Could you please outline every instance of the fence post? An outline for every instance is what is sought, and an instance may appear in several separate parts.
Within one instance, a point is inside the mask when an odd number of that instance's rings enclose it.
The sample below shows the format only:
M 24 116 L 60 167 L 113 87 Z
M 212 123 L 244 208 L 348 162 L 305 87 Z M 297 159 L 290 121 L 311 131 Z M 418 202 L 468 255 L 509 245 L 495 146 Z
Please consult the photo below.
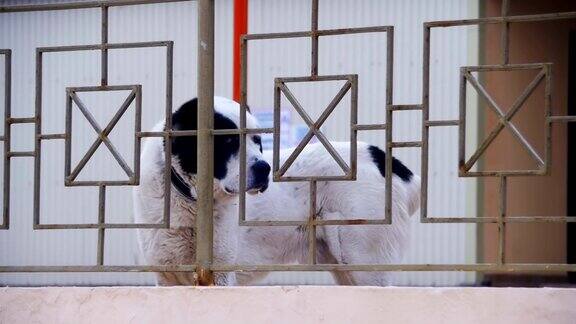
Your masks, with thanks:
M 197 66 L 198 72 L 198 147 L 197 156 L 198 162 L 197 167 L 198 209 L 196 220 L 196 230 L 197 246 L 196 257 L 198 280 L 199 285 L 212 285 L 214 281 L 211 269 L 213 257 L 213 148 L 214 141 L 212 132 L 213 126 L 214 70 L 214 0 L 199 0 L 198 5 L 198 62 Z

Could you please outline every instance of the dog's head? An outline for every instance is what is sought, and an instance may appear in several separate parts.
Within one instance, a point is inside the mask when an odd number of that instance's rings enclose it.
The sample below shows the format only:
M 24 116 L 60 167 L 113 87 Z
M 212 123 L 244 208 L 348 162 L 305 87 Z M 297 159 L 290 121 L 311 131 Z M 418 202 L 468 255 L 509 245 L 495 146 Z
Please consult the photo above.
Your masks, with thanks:
M 214 135 L 214 168 L 215 190 L 220 190 L 228 194 L 237 194 L 240 189 L 239 183 L 240 163 L 240 135 Z M 248 193 L 263 192 L 268 186 L 270 169 L 270 165 L 263 159 L 261 139 L 258 134 L 247 134 L 246 139 L 246 167 L 247 173 L 246 184 Z M 173 165 L 177 171 L 188 177 L 195 177 L 197 170 L 197 136 L 186 136 L 184 137 L 173 137 L 172 142 Z M 214 129 L 238 129 L 240 124 L 240 105 L 232 100 L 220 97 L 214 97 Z M 197 130 L 197 99 L 195 98 L 182 105 L 172 116 L 173 130 Z M 246 128 L 258 128 L 257 120 L 247 111 Z

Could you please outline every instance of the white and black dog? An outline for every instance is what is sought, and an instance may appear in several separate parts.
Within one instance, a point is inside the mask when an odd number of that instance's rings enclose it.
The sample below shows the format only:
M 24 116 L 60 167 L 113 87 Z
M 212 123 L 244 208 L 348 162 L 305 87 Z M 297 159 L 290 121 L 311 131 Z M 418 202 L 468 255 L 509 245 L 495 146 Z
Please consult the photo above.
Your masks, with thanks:
M 392 176 L 393 204 L 393 221 L 391 225 L 322 226 L 317 227 L 317 259 L 319 263 L 360 264 L 385 264 L 399 261 L 406 247 L 409 223 L 407 218 L 418 210 L 420 179 L 398 160 L 394 159 L 391 172 L 385 169 L 385 153 L 377 147 L 359 142 L 357 148 L 357 181 L 319 182 L 317 189 L 317 219 L 383 218 L 385 211 L 385 176 Z M 221 264 L 259 264 L 304 263 L 308 257 L 308 233 L 305 227 L 247 227 L 238 225 L 239 159 L 239 135 L 217 135 L 214 141 L 214 262 Z M 195 237 L 193 228 L 196 215 L 196 186 L 197 148 L 196 137 L 174 137 L 172 143 L 171 229 L 138 229 L 139 244 L 147 264 L 164 265 L 191 264 L 195 263 Z M 263 152 L 259 135 L 249 135 L 247 139 L 247 191 L 246 210 L 247 220 L 306 220 L 309 216 L 309 187 L 307 182 L 268 182 L 272 152 Z M 134 190 L 135 219 L 137 223 L 160 223 L 163 218 L 164 184 L 164 140 L 160 138 L 148 138 L 144 145 L 140 184 Z M 308 144 L 286 175 L 334 175 L 342 172 L 320 144 Z M 235 129 L 239 126 L 240 108 L 239 103 L 220 97 L 214 97 L 214 129 Z M 375 285 L 389 285 L 389 275 L 384 272 L 338 272 L 333 274 L 338 284 Z M 195 130 L 197 126 L 197 100 L 193 99 L 180 107 L 173 115 L 173 130 Z M 216 285 L 251 284 L 261 277 L 262 273 L 220 273 L 216 275 Z M 158 285 L 190 285 L 195 283 L 193 273 L 157 273 Z M 349 159 L 349 143 L 334 142 L 333 145 L 345 161 Z M 247 112 L 247 128 L 258 127 L 256 119 Z M 290 151 L 281 151 L 281 163 L 288 157 Z M 162 132 L 165 123 L 161 122 L 153 130 Z

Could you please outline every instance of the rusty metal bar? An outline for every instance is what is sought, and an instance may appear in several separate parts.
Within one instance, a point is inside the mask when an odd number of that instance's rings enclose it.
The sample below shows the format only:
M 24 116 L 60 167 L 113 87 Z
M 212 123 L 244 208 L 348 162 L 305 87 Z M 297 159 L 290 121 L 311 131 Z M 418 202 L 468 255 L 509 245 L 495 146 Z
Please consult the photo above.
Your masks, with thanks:
M 58 272 L 64 272 L 68 273 L 75 272 L 188 272 L 195 271 L 196 267 L 195 265 L 162 265 L 140 266 L 110 266 L 96 265 L 94 266 L 0 266 L 0 273 L 9 273 L 13 272 L 30 273 L 47 272 L 45 273 Z
M 389 144 L 391 148 L 397 148 L 416 147 L 420 147 L 422 146 L 422 142 L 420 141 L 410 141 L 406 142 L 390 142 Z
M 502 221 L 506 217 L 507 209 L 507 180 L 506 176 L 501 176 L 499 186 L 499 211 L 497 221 L 498 234 L 497 253 L 497 262 L 500 266 L 505 263 L 505 253 L 506 229 L 505 222 Z
M 317 249 L 316 228 L 316 224 L 313 222 L 316 220 L 317 208 L 317 181 L 309 181 L 309 198 L 310 202 L 309 209 L 309 216 L 307 224 L 308 238 L 308 264 L 317 264 L 317 254 L 316 256 Z
M 163 191 L 164 195 L 163 222 L 165 228 L 171 228 L 171 170 L 172 148 L 172 140 L 168 132 L 172 131 L 172 121 L 173 87 L 173 42 L 171 42 L 167 45 L 166 56 L 166 92 L 165 119 L 164 132 L 165 130 L 164 143 L 164 161 L 165 161 L 163 177 Z
M 394 68 L 393 59 L 394 37 L 393 28 L 387 32 L 386 85 L 386 121 L 385 119 L 386 125 L 385 133 L 386 131 L 385 148 L 386 153 L 385 160 L 385 169 L 387 173 L 385 177 L 385 220 L 388 224 L 392 224 L 392 184 L 393 178 L 392 174 L 393 150 L 393 106 L 392 108 L 393 100 L 393 66 Z
M 214 271 L 223 272 L 248 272 L 271 271 L 465 271 L 488 272 L 498 271 L 517 272 L 546 271 L 564 272 L 576 270 L 576 264 L 534 264 L 510 263 L 501 265 L 489 263 L 483 263 L 479 264 L 377 264 L 318 264 L 314 265 L 304 264 L 281 264 L 259 265 L 221 265 L 217 264 L 213 266 Z
M 35 156 L 35 152 L 33 151 L 11 151 L 7 153 L 8 158 L 9 157 L 33 157 Z
M 447 126 L 458 126 L 460 125 L 460 121 L 458 120 L 434 120 L 430 121 L 431 120 L 424 122 L 424 126 L 428 127 Z
M 422 105 L 392 105 L 391 108 L 392 111 L 407 111 L 420 110 L 422 109 Z
M 40 136 L 42 132 L 41 120 L 42 108 L 42 56 L 43 54 L 41 50 L 37 49 L 36 52 L 35 88 L 35 117 L 36 121 L 35 126 L 35 144 L 34 149 L 35 153 L 34 162 L 34 183 L 33 218 L 33 228 L 36 229 L 37 225 L 40 224 L 40 196 L 41 182 L 40 184 L 41 176 L 41 140 Z
M 103 4 L 101 8 L 101 41 L 102 45 L 108 44 L 108 17 L 109 19 L 108 10 L 108 5 Z M 103 46 L 101 50 L 101 85 L 105 87 L 108 83 L 108 49 Z
M 198 106 L 198 134 L 197 138 L 198 144 L 197 188 L 198 192 L 198 213 L 196 217 L 196 229 L 197 243 L 196 258 L 198 279 L 199 285 L 212 285 L 214 280 L 211 268 L 213 260 L 213 180 L 214 176 L 213 163 L 213 151 L 214 139 L 211 131 L 214 127 L 214 109 L 213 105 L 214 87 L 214 0 L 199 0 L 198 5 Z
M 140 138 L 136 134 L 140 133 L 141 129 L 142 117 L 142 89 L 141 85 L 137 85 L 135 91 L 136 96 L 135 99 L 135 114 L 134 135 L 134 147 L 133 158 L 134 174 L 133 178 L 135 184 L 139 184 L 140 176 L 140 164 L 141 142 Z
M 97 265 L 103 265 L 104 261 L 104 256 L 105 234 L 105 228 L 100 226 L 98 229 L 97 257 Z M 99 187 L 99 193 L 98 224 L 100 225 L 105 224 L 105 210 L 106 188 L 104 184 Z
M 161 229 L 166 227 L 161 223 L 154 223 L 150 224 L 144 223 L 108 223 L 104 224 L 92 223 L 87 223 L 83 224 L 40 224 L 34 229 L 51 230 L 74 229 L 96 229 L 100 228 L 113 229 Z M 507 217 L 502 221 L 505 223 L 571 223 L 576 222 L 576 217 L 552 216 L 516 216 L 512 217 Z M 384 225 L 389 224 L 383 219 L 349 219 L 341 220 L 317 219 L 312 223 L 318 226 L 331 226 L 346 225 L 350 226 L 357 225 Z M 427 218 L 425 223 L 498 223 L 497 217 L 435 217 L 433 218 Z M 310 223 L 307 221 L 279 221 L 259 220 L 257 221 L 245 221 L 240 224 L 243 226 L 287 226 L 291 227 L 300 226 L 306 226 Z
M 11 84 L 12 79 L 11 72 L 11 49 L 1 49 L 0 54 L 4 56 L 4 66 L 5 70 L 4 79 L 4 118 L 5 116 L 4 125 L 3 145 L 4 157 L 3 184 L 3 207 L 2 224 L 0 224 L 0 230 L 8 230 L 10 225 L 10 175 L 11 163 L 9 153 L 11 149 L 11 126 L 9 121 L 11 117 Z
M 490 263 L 482 263 L 478 264 L 384 264 L 380 265 L 366 264 L 318 264 L 314 265 L 304 264 L 280 264 L 258 265 L 223 265 L 215 264 L 212 268 L 218 272 L 242 272 L 297 271 L 419 271 L 459 271 L 492 272 L 496 271 L 517 272 L 549 271 L 558 272 L 576 271 L 576 264 L 541 264 L 509 263 L 501 265 Z M 15 272 L 29 273 L 44 272 L 156 272 L 189 272 L 197 270 L 196 265 L 155 265 L 151 266 L 0 266 L 0 273 Z
M 472 19 L 456 20 L 434 21 L 424 23 L 424 26 L 429 28 L 436 27 L 457 27 L 471 25 L 496 24 L 506 22 L 511 23 L 528 22 L 532 22 L 554 20 L 572 19 L 576 18 L 576 10 L 571 12 L 564 12 L 543 14 L 510 16 L 504 17 L 491 17 Z
M 546 76 L 544 94 L 545 108 L 544 106 L 546 120 L 549 121 L 551 117 L 552 111 L 552 68 L 551 64 L 546 64 L 544 68 L 545 74 Z M 551 173 L 552 155 L 552 125 L 548 121 L 545 125 L 545 134 L 544 157 L 545 161 L 544 170 L 547 176 Z
M 576 116 L 549 116 L 547 119 L 548 123 L 552 123 L 556 122 L 561 123 L 576 122 Z
M 429 128 L 426 124 L 429 120 L 429 90 L 430 68 L 430 45 L 431 29 L 424 23 L 423 32 L 423 62 L 422 85 L 422 119 L 421 138 L 422 142 L 421 151 L 421 169 L 420 212 L 420 222 L 427 222 L 427 216 L 428 180 L 428 166 Z
M 352 129 L 355 130 L 360 131 L 379 130 L 385 130 L 386 128 L 386 124 L 358 124 L 356 125 L 352 125 Z
M 107 223 L 103 224 L 95 223 L 83 223 L 81 224 L 40 224 L 36 225 L 35 230 L 51 230 L 74 229 L 98 229 L 102 228 L 111 229 L 164 229 L 166 226 L 162 223 Z M 96 184 L 89 185 L 92 186 L 101 186 L 105 184 Z M 105 186 L 110 186 L 106 183 Z
M 98 8 L 104 6 L 110 7 L 139 5 L 160 3 L 181 2 L 186 2 L 192 0 L 103 0 L 99 1 L 72 2 L 64 3 L 47 4 L 25 5 L 0 6 L 0 13 L 28 12 L 35 11 L 44 11 L 67 10 L 83 9 Z
M 346 35 L 364 33 L 371 33 L 388 32 L 394 26 L 372 26 L 370 27 L 348 28 L 338 29 L 334 29 L 318 30 L 314 33 L 319 36 L 323 36 Z M 265 40 L 287 38 L 296 38 L 311 37 L 313 33 L 310 31 L 300 31 L 296 32 L 286 32 L 276 33 L 256 34 L 252 34 L 244 35 L 242 39 L 247 40 Z
M 501 17 L 503 17 L 501 36 L 502 64 L 506 65 L 510 63 L 509 52 L 509 40 L 510 24 L 506 19 L 509 14 L 510 6 L 510 0 L 502 0 L 501 9 Z
M 36 119 L 32 117 L 14 118 L 9 117 L 6 121 L 10 124 L 20 124 L 31 123 L 35 123 Z
M 319 52 L 318 54 L 319 46 L 319 37 L 317 33 L 318 29 L 318 21 L 319 11 L 318 13 L 319 1 L 317 0 L 312 0 L 311 5 L 312 5 L 311 16 L 311 33 L 310 37 L 311 39 L 311 76 L 315 76 L 318 75 L 318 60 Z

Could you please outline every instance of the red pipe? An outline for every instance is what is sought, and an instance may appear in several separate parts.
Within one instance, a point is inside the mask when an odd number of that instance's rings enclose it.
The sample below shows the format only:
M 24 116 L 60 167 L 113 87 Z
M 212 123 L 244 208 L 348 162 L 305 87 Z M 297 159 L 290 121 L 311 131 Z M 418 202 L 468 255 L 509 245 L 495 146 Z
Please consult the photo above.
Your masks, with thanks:
M 234 19 L 233 42 L 233 100 L 239 102 L 240 100 L 240 36 L 248 33 L 248 0 L 234 0 Z

